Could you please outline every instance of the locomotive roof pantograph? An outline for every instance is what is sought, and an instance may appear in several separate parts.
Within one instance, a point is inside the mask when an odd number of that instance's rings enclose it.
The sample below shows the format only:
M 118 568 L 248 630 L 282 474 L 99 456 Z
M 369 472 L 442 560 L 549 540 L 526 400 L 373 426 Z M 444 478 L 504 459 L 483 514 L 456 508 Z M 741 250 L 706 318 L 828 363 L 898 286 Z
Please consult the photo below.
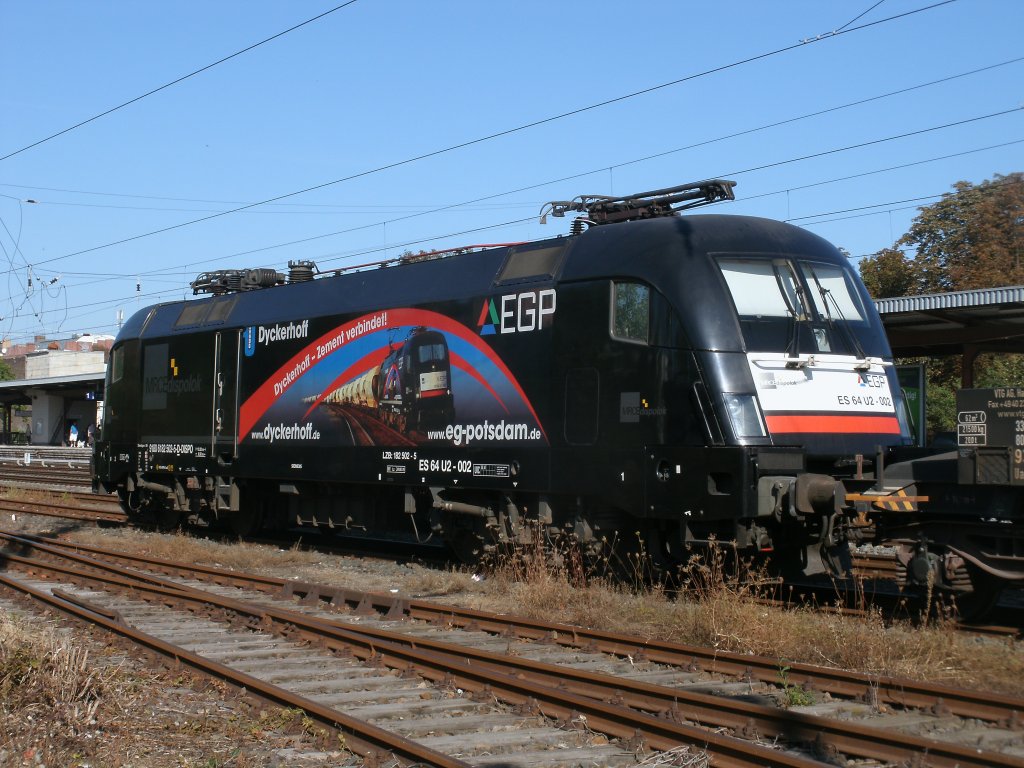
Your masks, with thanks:
M 228 269 L 202 273 L 190 284 L 194 296 L 204 292 L 216 296 L 227 293 L 249 291 L 288 283 L 293 284 L 312 280 L 317 270 L 313 261 L 300 260 L 288 262 L 289 272 L 287 276 L 275 270 L 266 268 L 242 269 Z
M 717 179 L 689 183 L 673 187 L 638 193 L 623 197 L 595 195 L 581 195 L 569 201 L 552 201 L 542 206 L 540 222 L 545 225 L 548 215 L 560 218 L 571 212 L 584 214 L 573 222 L 572 234 L 582 233 L 582 223 L 591 226 L 665 216 L 673 216 L 684 210 L 735 198 L 733 190 L 737 182 Z

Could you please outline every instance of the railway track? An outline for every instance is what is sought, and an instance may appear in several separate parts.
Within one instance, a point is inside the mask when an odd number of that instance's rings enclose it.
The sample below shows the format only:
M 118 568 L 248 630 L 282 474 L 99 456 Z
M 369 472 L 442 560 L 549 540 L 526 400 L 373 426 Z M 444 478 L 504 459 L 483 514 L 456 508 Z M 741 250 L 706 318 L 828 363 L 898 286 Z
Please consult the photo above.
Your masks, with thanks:
M 867 615 L 870 609 L 858 606 L 875 606 L 894 616 L 909 617 L 904 596 L 894 588 L 887 589 L 864 588 L 872 583 L 892 581 L 900 566 L 890 557 L 874 554 L 859 554 L 854 556 L 855 576 L 849 583 L 824 583 L 777 590 L 779 597 L 765 597 L 764 604 L 782 608 L 795 605 L 827 606 L 829 611 L 839 611 L 846 615 Z M 43 486 L 36 488 L 4 479 L 3 468 L 0 466 L 0 488 L 22 489 L 43 494 L 41 498 L 16 497 L 0 498 L 0 513 L 28 514 L 90 522 L 102 525 L 131 525 L 114 496 L 99 496 L 90 492 L 63 490 L 59 487 Z M 962 631 L 986 636 L 1013 637 L 1021 635 L 1024 625 L 1021 609 L 1010 606 L 998 611 L 996 617 L 1001 623 L 964 622 L 955 625 Z M 339 549 L 337 544 L 321 544 L 317 547 L 329 552 Z M 279 536 L 272 543 L 282 543 Z M 843 606 L 836 605 L 840 598 Z
M 6 482 L 46 487 L 58 486 L 64 489 L 72 489 L 81 490 L 91 488 L 90 460 L 92 451 L 82 448 L 65 448 L 42 446 L 0 446 L 0 475 Z
M 851 759 L 858 765 L 1024 766 L 1024 740 L 1014 728 L 1020 725 L 1024 700 L 791 664 L 781 685 L 779 661 L 733 654 L 402 599 L 164 561 L 6 533 L 7 586 L 102 625 L 112 631 L 285 706 L 301 708 L 327 728 L 341 731 L 358 754 L 386 752 L 431 765 L 508 764 L 511 752 L 521 765 L 635 764 L 638 753 L 687 749 L 689 755 L 705 753 L 713 765 L 820 765 L 822 760 Z M 810 710 L 779 707 L 778 700 L 795 684 L 833 699 Z M 900 731 L 900 726 L 958 731 L 971 747 Z M 379 729 L 401 731 L 385 738 Z
M 42 498 L 31 498 L 16 496 L 8 498 L 0 498 L 0 513 L 28 514 L 106 524 L 128 525 L 129 521 L 114 497 L 104 497 L 82 492 L 63 492 L 55 494 L 47 494 Z M 0 482 L 0 488 L 22 488 L 22 486 L 13 486 Z

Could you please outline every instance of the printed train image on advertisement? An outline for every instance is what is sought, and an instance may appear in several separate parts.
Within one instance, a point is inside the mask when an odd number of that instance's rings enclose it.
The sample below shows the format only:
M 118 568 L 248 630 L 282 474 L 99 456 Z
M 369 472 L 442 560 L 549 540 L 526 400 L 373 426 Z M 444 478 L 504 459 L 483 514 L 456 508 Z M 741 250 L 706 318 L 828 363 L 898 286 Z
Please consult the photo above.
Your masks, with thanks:
M 94 456 L 96 490 L 118 493 L 128 514 L 164 525 L 224 523 L 240 533 L 299 524 L 444 543 L 465 561 L 535 535 L 571 537 L 593 555 L 609 542 L 644 550 L 659 567 L 671 568 L 710 541 L 731 542 L 742 551 L 767 552 L 786 570 L 844 569 L 848 544 L 878 533 L 885 508 L 872 502 L 873 467 L 911 438 L 882 322 L 858 276 L 835 246 L 796 226 L 752 217 L 679 213 L 733 196 L 733 182 L 709 181 L 617 199 L 590 196 L 548 205 L 548 215 L 578 214 L 569 236 L 440 256 L 429 254 L 359 271 L 318 275 L 310 262 L 291 263 L 288 277 L 268 268 L 204 273 L 191 285 L 202 298 L 161 304 L 138 311 L 123 327 L 112 350 L 106 385 L 105 418 Z M 957 569 L 949 550 L 933 546 L 926 559 L 952 587 Z M 970 591 L 977 563 L 961 560 L 960 589 Z

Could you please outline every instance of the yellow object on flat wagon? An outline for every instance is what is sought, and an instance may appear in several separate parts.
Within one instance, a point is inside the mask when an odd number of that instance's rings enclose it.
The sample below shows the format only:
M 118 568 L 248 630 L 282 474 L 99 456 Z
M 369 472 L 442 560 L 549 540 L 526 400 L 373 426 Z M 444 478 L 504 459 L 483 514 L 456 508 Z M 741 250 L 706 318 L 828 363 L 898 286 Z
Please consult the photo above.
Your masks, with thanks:
M 902 512 L 914 512 L 919 511 L 918 503 L 929 502 L 929 496 L 908 494 L 906 487 L 893 490 L 887 489 L 882 491 L 862 493 L 850 493 L 845 496 L 846 502 L 866 502 L 871 504 L 873 508 L 881 511 Z

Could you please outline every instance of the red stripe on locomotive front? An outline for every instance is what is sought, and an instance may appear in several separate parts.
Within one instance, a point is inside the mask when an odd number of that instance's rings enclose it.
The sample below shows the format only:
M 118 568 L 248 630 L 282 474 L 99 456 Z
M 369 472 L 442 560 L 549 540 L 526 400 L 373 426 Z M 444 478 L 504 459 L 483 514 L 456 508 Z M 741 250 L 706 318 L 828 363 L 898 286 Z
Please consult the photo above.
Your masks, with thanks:
M 820 414 L 789 414 L 785 415 L 766 415 L 766 423 L 771 434 L 784 433 L 836 433 L 847 434 L 854 433 L 901 434 L 898 419 L 893 416 Z

